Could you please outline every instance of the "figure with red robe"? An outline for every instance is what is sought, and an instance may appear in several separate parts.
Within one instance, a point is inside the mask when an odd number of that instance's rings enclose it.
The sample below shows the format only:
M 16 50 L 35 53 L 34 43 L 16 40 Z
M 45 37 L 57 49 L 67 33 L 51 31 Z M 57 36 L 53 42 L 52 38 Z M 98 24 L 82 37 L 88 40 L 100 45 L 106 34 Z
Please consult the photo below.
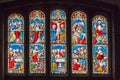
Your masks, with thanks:
M 16 61 L 13 59 L 12 58 L 9 62 L 9 68 L 13 68 L 15 65 Z
M 101 51 L 101 47 L 98 47 L 98 51 L 96 55 L 98 60 L 100 60 L 104 59 L 104 55 L 102 49 Z
M 103 34 L 102 29 L 103 31 L 103 24 L 102 26 L 101 21 L 98 21 L 98 24 L 96 26 L 96 32 L 97 36 L 102 36 Z
M 35 48 L 33 51 L 32 58 L 34 63 L 38 62 L 37 61 L 38 53 L 38 47 L 36 45 Z
M 80 33 L 79 39 L 78 37 L 77 40 L 80 45 L 81 44 L 85 44 L 86 42 L 85 34 L 84 33 Z
M 37 40 L 39 40 L 40 32 L 36 31 L 38 32 L 35 32 L 34 36 L 33 41 L 32 43 L 36 43 L 40 41 Z
M 74 60 L 73 66 L 73 70 L 79 70 L 80 66 L 80 65 L 77 60 Z
M 16 31 L 14 32 L 16 39 L 17 44 L 18 43 L 20 38 L 20 31 Z

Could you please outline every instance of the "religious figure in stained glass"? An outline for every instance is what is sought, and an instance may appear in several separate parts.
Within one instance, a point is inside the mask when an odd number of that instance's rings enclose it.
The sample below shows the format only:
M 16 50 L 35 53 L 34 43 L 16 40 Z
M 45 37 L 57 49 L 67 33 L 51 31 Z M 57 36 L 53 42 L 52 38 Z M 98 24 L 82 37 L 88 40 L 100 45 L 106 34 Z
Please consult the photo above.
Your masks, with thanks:
M 88 71 L 88 66 L 87 68 L 88 63 L 87 58 L 88 54 L 87 56 L 87 17 L 85 13 L 81 11 L 76 11 L 72 13 L 71 18 L 71 30 L 72 44 L 72 73 L 75 74 L 86 74 Z
M 66 58 L 67 60 L 66 45 L 66 15 L 64 11 L 59 9 L 55 9 L 57 10 L 53 10 L 50 15 L 50 31 L 51 47 L 51 73 L 56 74 L 65 74 L 67 71 L 67 63 Z
M 65 73 L 66 71 L 66 52 L 65 54 L 66 50 L 65 45 L 57 44 L 52 44 L 51 48 L 52 46 L 51 51 L 51 64 L 52 70 L 51 68 L 52 73 Z
M 44 31 L 40 32 L 41 31 L 31 31 L 30 34 L 30 42 L 34 44 L 43 43 L 44 43 L 45 38 L 44 35 L 45 35 Z
M 93 72 L 96 73 L 107 73 L 108 71 L 108 57 L 107 46 L 100 45 L 99 47 L 99 45 L 95 45 L 94 47 L 93 45 Z
M 52 11 L 50 16 L 51 20 L 50 25 L 51 25 L 50 29 L 51 33 L 51 43 L 65 43 L 66 41 L 66 35 L 65 37 L 66 33 L 66 16 L 64 11 L 58 10 L 54 10 L 56 11 Z
M 8 17 L 8 73 L 24 73 L 24 45 L 23 47 L 24 43 L 24 19 L 21 14 L 14 13 L 12 14 Z
M 42 45 L 35 44 L 31 44 L 30 47 L 30 66 L 31 70 L 30 68 L 31 73 L 45 73 L 45 59 L 46 61 L 45 56 L 45 46 L 41 44 Z
M 46 60 L 45 45 L 45 14 L 40 10 L 36 10 L 32 11 L 29 15 L 29 29 L 30 33 L 29 31 L 30 43 L 29 47 L 30 51 L 29 55 L 30 61 L 29 59 L 30 64 L 29 65 L 30 69 L 30 73 L 45 73 L 46 71 Z
M 71 21 L 72 31 L 72 43 L 79 44 L 86 44 L 87 42 L 87 38 L 86 40 L 87 33 L 86 35 L 87 31 L 87 23 L 86 22 L 87 18 L 85 13 L 80 11 L 76 11 L 74 12 L 73 12 L 71 16 L 71 19 L 72 23 Z
M 9 35 L 8 34 L 9 38 L 8 36 L 9 39 L 9 43 L 12 43 L 10 44 L 14 43 L 13 44 L 15 43 L 19 43 L 17 44 L 23 43 L 24 39 L 24 32 L 22 31 L 13 31 L 8 33 Z
M 93 29 L 92 34 L 93 32 L 93 44 L 107 44 L 108 42 L 107 36 L 108 38 L 107 32 L 108 34 L 107 27 L 107 22 L 105 17 L 103 16 L 95 16 L 92 23 Z
M 92 34 L 93 38 L 92 36 L 93 44 L 93 56 L 92 54 L 93 58 L 93 73 L 97 74 L 101 74 L 108 73 L 108 57 L 109 59 L 108 54 L 108 28 L 107 21 L 105 17 L 101 15 L 98 15 L 94 17 L 92 23 Z
M 77 45 L 73 45 L 72 48 L 72 73 L 77 73 L 75 74 L 80 73 L 86 73 L 87 69 L 87 46 L 86 45 L 82 45 L 76 44 Z

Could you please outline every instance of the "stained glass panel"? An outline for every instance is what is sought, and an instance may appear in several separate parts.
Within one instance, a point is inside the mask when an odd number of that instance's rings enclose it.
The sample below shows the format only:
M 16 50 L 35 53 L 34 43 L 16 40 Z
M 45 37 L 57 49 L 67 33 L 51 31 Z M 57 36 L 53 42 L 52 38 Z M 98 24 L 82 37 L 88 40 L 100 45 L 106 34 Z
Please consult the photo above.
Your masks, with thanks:
M 46 58 L 45 54 L 46 56 L 45 51 L 45 46 L 42 44 L 31 44 L 30 47 L 30 72 L 33 73 L 45 73 L 45 61 L 46 59 L 45 56 Z
M 22 15 L 15 13 L 13 14 L 11 14 L 8 18 L 8 73 L 24 73 L 24 45 L 23 47 L 24 43 L 24 17 L 23 19 Z
M 93 44 L 101 44 L 101 45 L 109 43 L 108 42 L 108 35 L 107 37 L 108 29 L 107 31 L 108 27 L 107 29 L 108 24 L 107 26 L 107 21 L 105 17 L 100 15 L 99 15 L 97 16 L 96 16 L 93 18 L 92 25 L 93 30 L 92 31 L 93 35 L 92 33 L 93 37 Z
M 105 17 L 100 15 L 98 15 L 94 17 L 92 23 L 92 34 L 93 38 L 92 36 L 93 42 L 93 48 L 92 46 L 93 50 L 93 55 L 92 53 L 93 59 L 93 73 L 98 74 L 103 74 L 108 73 L 108 58 L 109 60 L 108 53 L 108 26 L 107 21 Z
M 45 45 L 45 14 L 40 10 L 36 10 L 32 11 L 29 15 L 29 32 L 30 30 L 29 35 L 30 41 L 29 41 L 30 43 L 29 47 L 30 51 L 29 56 L 29 60 L 30 64 L 29 65 L 30 69 L 30 73 L 45 73 L 46 71 L 46 60 Z
M 72 13 L 71 18 L 71 27 L 72 31 L 71 29 L 72 33 L 72 43 L 75 44 L 86 44 L 87 42 L 87 36 L 86 38 L 87 34 L 86 35 L 87 31 L 87 17 L 85 13 L 81 11 L 76 11 Z
M 30 34 L 30 43 L 37 44 L 46 42 L 45 41 L 45 37 L 43 36 L 45 36 L 45 32 L 43 31 L 39 32 L 41 31 L 31 31 Z
M 22 44 L 24 41 L 24 32 L 22 31 L 13 31 L 8 33 L 8 37 L 9 43 L 14 44 Z
M 51 43 L 65 43 L 66 41 L 66 15 L 64 11 L 58 9 L 53 11 L 52 11 L 50 15 L 51 20 L 50 24 L 51 26 L 50 25 L 51 37 Z
M 87 46 L 85 45 L 75 44 L 77 45 L 73 45 L 72 48 L 72 73 L 77 73 L 75 74 L 82 73 L 86 73 L 87 71 Z
M 54 73 L 65 73 L 66 71 L 66 48 L 64 44 L 52 44 L 51 47 L 51 69 L 52 67 L 51 72 Z
M 50 15 L 50 32 L 51 48 L 51 73 L 56 74 L 65 74 L 67 71 L 67 63 L 66 58 L 67 60 L 66 44 L 66 15 L 64 11 L 59 9 L 55 9 L 57 10 L 53 10 Z
M 75 74 L 86 74 L 88 71 L 88 65 L 87 67 L 88 63 L 87 58 L 88 57 L 87 52 L 87 17 L 85 13 L 81 11 L 76 11 L 72 13 L 71 18 L 71 29 L 72 45 L 72 73 Z
M 108 73 L 108 49 L 106 45 L 94 45 L 93 48 L 93 72 L 96 73 Z
M 23 16 L 20 15 L 22 14 L 18 14 L 14 13 L 15 14 L 11 14 L 8 19 L 8 24 L 9 22 L 8 27 L 8 31 L 24 31 L 24 21 Z

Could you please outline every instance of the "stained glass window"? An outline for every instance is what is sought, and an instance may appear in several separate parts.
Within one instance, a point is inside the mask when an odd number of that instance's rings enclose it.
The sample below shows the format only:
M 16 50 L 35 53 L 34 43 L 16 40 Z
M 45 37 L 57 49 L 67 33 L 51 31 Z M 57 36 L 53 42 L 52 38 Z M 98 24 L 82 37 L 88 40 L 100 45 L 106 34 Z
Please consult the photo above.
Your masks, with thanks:
M 20 14 L 15 13 L 11 14 L 8 18 L 8 73 L 24 73 L 24 19 L 22 15 Z
M 67 63 L 66 58 L 67 60 L 67 55 L 66 48 L 67 50 L 66 45 L 66 14 L 63 10 L 57 9 L 55 10 L 53 10 L 50 15 L 50 32 L 51 48 L 51 73 L 56 74 L 63 74 L 67 72 Z
M 86 74 L 88 72 L 88 68 L 87 67 L 88 64 L 87 57 L 88 59 L 87 54 L 87 17 L 85 13 L 81 11 L 76 11 L 72 13 L 71 18 L 71 35 L 72 41 L 71 39 L 72 43 L 72 73 L 75 74 Z
M 46 60 L 45 47 L 45 14 L 40 10 L 36 10 L 32 11 L 29 15 L 29 32 L 30 30 L 29 35 L 30 39 L 29 37 L 30 43 L 29 47 L 30 51 L 29 56 L 29 61 L 30 73 L 45 73 L 46 69 L 46 65 L 44 64 L 46 64 Z
M 98 15 L 94 17 L 92 23 L 92 41 L 93 47 L 92 45 L 93 52 L 92 57 L 93 55 L 93 73 L 97 74 L 108 73 L 108 25 L 107 20 L 104 16 L 100 15 Z

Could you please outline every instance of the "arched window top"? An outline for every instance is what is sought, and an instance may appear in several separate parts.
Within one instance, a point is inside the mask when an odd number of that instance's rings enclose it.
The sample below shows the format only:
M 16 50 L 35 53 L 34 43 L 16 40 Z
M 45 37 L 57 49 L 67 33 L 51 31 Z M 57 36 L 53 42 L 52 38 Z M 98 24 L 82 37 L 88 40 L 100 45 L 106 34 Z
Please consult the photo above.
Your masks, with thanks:
M 85 14 L 83 11 L 74 11 L 71 16 L 73 16 L 71 18 L 72 20 L 80 18 L 80 19 L 84 20 L 88 19 L 87 18 L 86 12 Z
M 103 27 L 106 31 L 104 32 L 107 32 L 108 23 L 106 17 L 105 17 L 102 15 L 98 15 L 94 16 L 94 17 L 92 21 L 93 25 L 94 28 L 96 24 L 103 24 L 100 26 L 104 26 Z
M 34 11 L 30 12 L 29 17 L 32 18 L 36 18 L 37 17 L 38 18 L 45 19 L 45 15 L 43 11 L 39 10 L 32 10 Z
M 107 21 L 106 17 L 102 15 L 97 15 L 93 17 L 93 21 L 98 20 L 100 20 Z
M 22 15 L 18 13 L 14 13 L 10 15 L 9 15 L 8 19 L 14 19 L 15 18 L 24 19 Z
M 62 10 L 60 9 L 57 9 L 53 10 L 50 14 L 50 18 L 53 19 L 61 19 L 65 20 L 66 18 L 66 13 Z
M 43 12 L 40 10 L 36 10 L 32 11 L 29 15 L 30 29 L 30 31 L 44 31 L 45 29 L 45 16 L 44 12 Z M 38 27 L 38 28 L 37 29 L 37 27 Z
M 24 29 L 24 19 L 22 15 L 18 13 L 15 13 L 11 14 L 8 18 L 8 28 L 9 26 L 8 31 L 23 31 Z M 21 27 L 16 27 L 16 25 L 19 26 Z

